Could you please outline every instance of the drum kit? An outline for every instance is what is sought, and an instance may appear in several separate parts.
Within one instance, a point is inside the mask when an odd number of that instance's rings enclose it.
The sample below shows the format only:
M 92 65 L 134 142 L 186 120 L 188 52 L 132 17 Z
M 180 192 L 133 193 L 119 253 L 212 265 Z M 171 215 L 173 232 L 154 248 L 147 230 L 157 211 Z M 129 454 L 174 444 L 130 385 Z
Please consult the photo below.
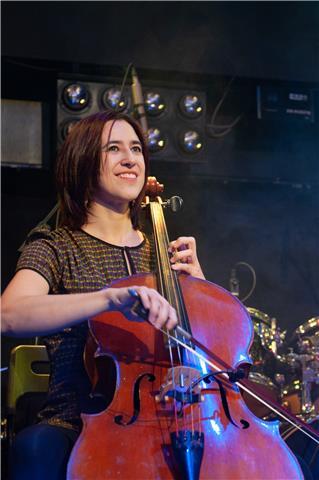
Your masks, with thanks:
M 319 417 L 319 316 L 310 319 L 295 329 L 290 338 L 286 339 L 287 331 L 281 331 L 275 319 L 256 309 L 248 307 L 247 309 L 253 322 L 255 334 L 253 343 L 250 350 L 253 363 L 250 369 L 249 378 L 256 386 L 260 393 L 264 393 L 271 399 L 276 401 L 296 416 L 309 423 Z M 251 398 L 244 397 L 249 407 L 260 418 L 271 418 L 271 411 Z

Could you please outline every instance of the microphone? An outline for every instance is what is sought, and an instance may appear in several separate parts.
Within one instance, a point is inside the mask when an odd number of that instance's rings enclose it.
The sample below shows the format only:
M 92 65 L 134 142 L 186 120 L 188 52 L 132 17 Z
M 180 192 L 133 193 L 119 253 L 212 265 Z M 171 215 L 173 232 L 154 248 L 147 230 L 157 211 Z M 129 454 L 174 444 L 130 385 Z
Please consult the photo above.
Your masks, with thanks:
M 236 275 L 236 270 L 234 267 L 231 271 L 230 279 L 229 283 L 230 287 L 230 291 L 234 296 L 239 297 L 239 281 Z
M 138 78 L 137 73 L 134 67 L 132 67 L 132 84 L 131 86 L 132 90 L 133 106 L 135 114 L 141 126 L 143 132 L 146 137 L 148 130 L 145 110 L 144 105 L 144 101 L 142 92 L 142 88 Z

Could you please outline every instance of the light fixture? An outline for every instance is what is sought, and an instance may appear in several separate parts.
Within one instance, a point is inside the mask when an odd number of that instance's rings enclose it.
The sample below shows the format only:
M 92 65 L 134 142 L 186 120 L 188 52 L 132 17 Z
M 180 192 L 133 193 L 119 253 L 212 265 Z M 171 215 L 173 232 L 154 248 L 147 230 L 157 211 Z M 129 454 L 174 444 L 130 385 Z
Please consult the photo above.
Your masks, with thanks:
M 145 109 L 148 115 L 153 117 L 161 115 L 165 110 L 166 109 L 166 105 L 161 95 L 158 93 L 151 91 L 146 94 L 145 101 Z
M 121 112 L 125 110 L 127 108 L 128 104 L 128 100 L 122 95 L 121 97 L 121 90 L 116 87 L 106 89 L 102 95 L 102 102 L 104 107 L 113 109 Z
M 197 95 L 187 94 L 180 98 L 178 105 L 182 115 L 188 118 L 192 118 L 193 119 L 198 117 L 202 114 L 203 110 L 203 106 L 201 101 Z
M 146 143 L 151 157 L 157 162 L 164 161 L 166 166 L 170 162 L 182 162 L 203 163 L 207 161 L 204 155 L 206 148 L 205 129 L 207 96 L 205 90 L 195 86 L 177 85 L 162 86 L 157 78 L 156 82 L 152 81 L 143 83 L 143 102 L 148 125 L 145 136 Z M 59 145 L 66 139 L 77 121 L 86 116 L 108 109 L 134 116 L 135 107 L 133 103 L 132 93 L 129 84 L 121 87 L 118 77 L 110 77 L 106 84 L 105 78 L 87 77 L 71 77 L 58 79 L 57 88 L 58 94 L 57 117 L 57 138 Z M 167 84 L 166 74 L 163 78 L 163 85 Z M 70 136 L 76 134 L 77 126 Z
M 65 106 L 69 109 L 73 111 L 79 111 L 83 110 L 88 106 L 90 99 L 90 95 L 89 91 L 85 85 L 77 83 L 73 83 L 65 86 L 62 92 L 62 99 Z
M 158 152 L 162 150 L 165 146 L 166 142 L 161 132 L 158 128 L 149 128 L 147 134 L 147 142 L 149 151 L 152 153 Z
M 189 130 L 180 134 L 179 141 L 180 146 L 184 152 L 191 154 L 195 154 L 201 150 L 203 146 L 203 142 L 202 137 L 196 130 Z
M 70 119 L 63 122 L 61 129 L 61 137 L 64 141 L 68 135 L 75 125 L 80 119 Z

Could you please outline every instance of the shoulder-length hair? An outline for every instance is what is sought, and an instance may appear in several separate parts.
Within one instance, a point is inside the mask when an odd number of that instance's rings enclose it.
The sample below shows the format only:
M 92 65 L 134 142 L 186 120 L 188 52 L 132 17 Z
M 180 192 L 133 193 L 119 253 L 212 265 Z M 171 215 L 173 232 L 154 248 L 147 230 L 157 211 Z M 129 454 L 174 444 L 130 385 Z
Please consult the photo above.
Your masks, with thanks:
M 111 121 L 123 120 L 130 124 L 141 142 L 145 165 L 145 176 L 143 188 L 135 201 L 130 203 L 130 213 L 133 229 L 139 228 L 139 215 L 141 204 L 145 194 L 145 190 L 149 169 L 149 157 L 144 136 L 140 127 L 130 116 L 113 110 L 106 110 L 89 116 L 77 122 L 68 135 L 58 155 L 56 169 L 56 180 L 59 202 L 60 216 L 59 225 L 67 226 L 73 230 L 79 229 L 87 220 L 89 208 L 99 183 L 101 168 L 101 138 L 103 129 L 106 122 Z

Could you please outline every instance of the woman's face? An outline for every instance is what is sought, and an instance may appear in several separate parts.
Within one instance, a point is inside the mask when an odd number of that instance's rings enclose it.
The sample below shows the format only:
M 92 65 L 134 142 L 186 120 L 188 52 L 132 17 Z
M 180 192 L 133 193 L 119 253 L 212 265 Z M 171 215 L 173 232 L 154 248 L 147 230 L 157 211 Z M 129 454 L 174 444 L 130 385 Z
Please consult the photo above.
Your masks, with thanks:
M 120 211 L 124 211 L 128 208 L 129 202 L 136 199 L 143 188 L 145 177 L 145 166 L 141 143 L 135 131 L 131 125 L 124 120 L 107 121 L 103 129 L 101 139 L 101 167 L 99 187 L 94 197 L 95 201 Z

